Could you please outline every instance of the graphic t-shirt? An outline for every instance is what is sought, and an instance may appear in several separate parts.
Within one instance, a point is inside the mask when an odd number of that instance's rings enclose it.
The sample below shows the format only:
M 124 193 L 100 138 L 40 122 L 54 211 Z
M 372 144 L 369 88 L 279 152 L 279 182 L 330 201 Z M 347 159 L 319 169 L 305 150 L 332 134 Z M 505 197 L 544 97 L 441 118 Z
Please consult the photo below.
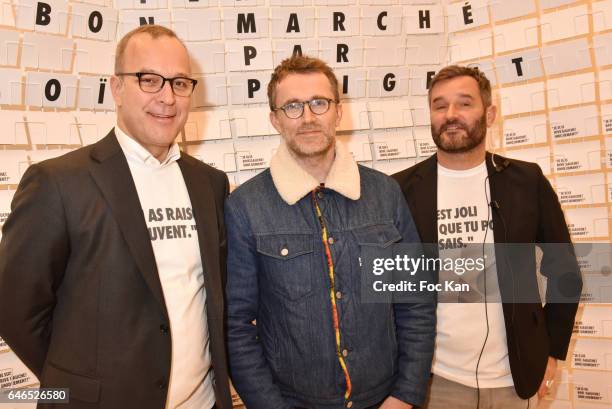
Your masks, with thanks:
M 459 302 L 439 303 L 437 309 L 437 334 L 433 368 L 434 373 L 447 379 L 472 387 L 476 387 L 476 367 L 483 345 L 485 345 L 478 367 L 478 387 L 483 388 L 491 388 L 513 386 L 509 365 L 505 326 L 502 305 L 498 302 L 480 302 L 471 303 Z M 499 297 L 489 297 L 499 293 L 493 247 L 494 240 L 491 220 L 492 215 L 488 206 L 490 199 L 486 165 L 483 161 L 478 167 L 459 171 L 447 169 L 438 164 L 437 193 L 438 240 L 441 258 L 457 256 L 457 252 L 465 250 L 463 257 L 474 258 L 484 256 L 487 275 L 487 300 L 499 301 Z M 487 320 L 485 314 L 485 307 L 488 315 L 489 334 L 485 344 L 487 333 Z
M 169 317 L 172 346 L 171 372 L 169 381 L 166 408 L 195 409 L 211 408 L 215 403 L 209 346 L 209 337 L 206 316 L 206 296 L 201 256 L 195 221 L 188 192 L 180 169 L 176 161 L 181 157 L 177 143 L 172 146 L 165 160 L 160 162 L 143 147 L 120 130 L 117 125 L 115 132 L 129 165 L 146 221 Z

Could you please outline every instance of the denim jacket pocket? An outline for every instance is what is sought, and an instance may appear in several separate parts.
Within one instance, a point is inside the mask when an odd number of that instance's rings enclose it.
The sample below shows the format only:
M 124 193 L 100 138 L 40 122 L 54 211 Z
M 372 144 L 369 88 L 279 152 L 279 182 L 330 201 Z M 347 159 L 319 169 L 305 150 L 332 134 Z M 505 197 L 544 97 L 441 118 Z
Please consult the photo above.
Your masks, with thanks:
M 354 229 L 353 232 L 360 246 L 374 246 L 384 248 L 388 248 L 391 244 L 402 241 L 402 237 L 400 233 L 393 223 L 389 222 L 390 223 L 385 223 L 370 225 Z
M 257 236 L 257 248 L 263 268 L 270 281 L 271 286 L 276 292 L 290 300 L 299 300 L 312 292 L 312 281 L 311 274 L 312 266 L 313 238 L 312 234 L 290 234 L 267 234 Z

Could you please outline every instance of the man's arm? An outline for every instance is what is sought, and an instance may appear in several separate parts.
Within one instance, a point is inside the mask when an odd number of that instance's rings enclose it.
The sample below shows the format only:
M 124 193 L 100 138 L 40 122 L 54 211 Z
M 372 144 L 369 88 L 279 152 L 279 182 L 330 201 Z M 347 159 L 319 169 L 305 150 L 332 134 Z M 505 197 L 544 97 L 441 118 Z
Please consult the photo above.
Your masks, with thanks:
M 56 183 L 43 166 L 33 165 L 24 174 L 12 203 L 12 211 L 3 227 L 3 236 L 0 245 L 0 334 L 18 356 L 36 376 L 40 377 L 48 350 L 52 326 L 52 315 L 56 300 L 55 293 L 62 279 L 70 251 L 63 204 Z
M 554 358 L 565 360 L 572 332 L 582 286 L 582 279 L 564 216 L 556 194 L 548 181 L 540 170 L 538 175 L 539 179 L 539 212 L 538 243 L 542 243 L 543 256 L 540 271 L 548 280 L 547 287 L 546 304 L 544 308 L 547 328 L 550 339 L 550 355 Z
M 231 376 L 235 387 L 248 409 L 289 409 L 281 395 L 279 388 L 274 382 L 271 370 L 264 355 L 263 347 L 259 339 L 257 327 L 253 323 L 257 318 L 259 290 L 258 285 L 258 265 L 256 248 L 249 224 L 231 196 L 226 202 L 225 216 L 228 239 L 228 280 L 226 289 L 228 318 L 228 348 Z
M 396 330 L 398 346 L 398 377 L 393 389 L 391 395 L 403 402 L 418 406 L 423 404 L 426 397 L 431 370 L 434 348 L 436 325 L 436 307 L 433 296 L 431 302 L 421 303 L 394 303 L 394 309 Z M 401 234 L 405 243 L 419 243 L 420 239 L 408 207 L 400 190 L 397 185 L 396 200 L 397 205 L 396 226 Z M 400 407 L 391 405 L 392 402 L 385 402 L 389 408 Z

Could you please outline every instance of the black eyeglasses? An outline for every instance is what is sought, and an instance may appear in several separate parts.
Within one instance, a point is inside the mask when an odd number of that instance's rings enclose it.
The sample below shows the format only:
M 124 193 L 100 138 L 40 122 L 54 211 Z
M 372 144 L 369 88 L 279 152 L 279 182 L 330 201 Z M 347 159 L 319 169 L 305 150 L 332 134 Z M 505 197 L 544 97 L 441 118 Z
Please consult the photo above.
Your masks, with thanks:
M 150 93 L 157 93 L 162 89 L 167 81 L 168 81 L 175 96 L 189 97 L 192 93 L 197 83 L 197 80 L 185 77 L 181 77 L 167 78 L 159 74 L 153 73 L 137 72 L 135 73 L 116 73 L 115 76 L 134 76 L 138 78 L 139 87 L 143 92 Z
M 318 115 L 322 115 L 326 113 L 329 109 L 332 103 L 338 103 L 335 100 L 326 98 L 314 98 L 307 101 L 295 102 L 291 102 L 286 104 L 281 107 L 273 109 L 275 111 L 282 110 L 288 118 L 293 119 L 298 119 L 303 115 L 304 111 L 304 106 L 307 104 L 309 108 L 312 113 Z

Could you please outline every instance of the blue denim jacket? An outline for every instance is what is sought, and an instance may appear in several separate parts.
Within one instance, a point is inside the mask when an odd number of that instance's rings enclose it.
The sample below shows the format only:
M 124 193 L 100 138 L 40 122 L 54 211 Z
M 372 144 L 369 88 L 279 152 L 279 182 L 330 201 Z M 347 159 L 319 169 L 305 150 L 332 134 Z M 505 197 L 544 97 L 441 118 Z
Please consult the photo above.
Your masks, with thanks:
M 294 205 L 289 205 L 280 197 L 268 169 L 241 186 L 230 195 L 225 210 L 228 239 L 228 281 L 227 286 L 228 342 L 232 380 L 248 409 L 284 409 L 299 407 L 316 409 L 363 408 L 376 404 L 390 395 L 418 406 L 425 400 L 433 352 L 435 329 L 435 304 L 360 303 L 361 270 L 359 265 L 360 245 L 367 244 L 387 245 L 398 241 L 419 242 L 419 236 L 397 182 L 377 171 L 359 165 L 361 196 L 358 200 L 351 200 L 332 190 L 324 188 L 318 193 L 318 201 L 333 242 L 330 246 L 336 272 L 336 293 L 341 332 L 341 349 L 346 361 L 352 384 L 352 396 L 345 402 L 345 378 L 337 357 L 330 298 L 330 285 L 320 226 L 311 195 L 307 194 Z

